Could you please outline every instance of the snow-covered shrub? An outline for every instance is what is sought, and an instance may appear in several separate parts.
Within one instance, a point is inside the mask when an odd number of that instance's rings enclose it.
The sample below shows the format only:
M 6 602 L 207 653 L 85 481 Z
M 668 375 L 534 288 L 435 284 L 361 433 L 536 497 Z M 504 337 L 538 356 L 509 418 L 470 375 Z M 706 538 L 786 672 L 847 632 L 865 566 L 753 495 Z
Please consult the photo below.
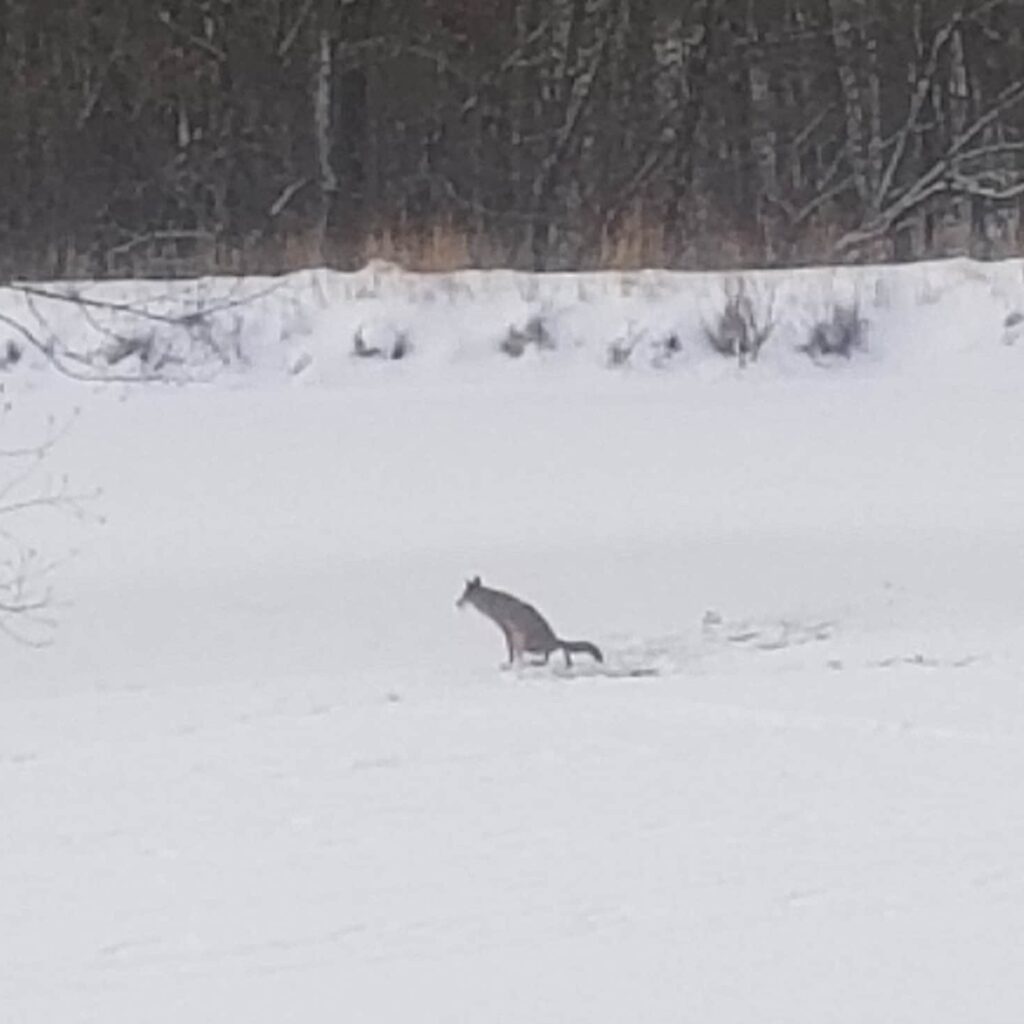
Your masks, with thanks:
M 149 327 L 138 326 L 144 315 L 128 310 L 104 324 L 96 316 L 88 317 L 101 339 L 100 345 L 83 354 L 80 361 L 91 366 L 98 372 L 116 367 L 121 374 L 132 366 L 132 373 L 143 377 L 160 376 L 174 368 L 188 368 L 185 372 L 201 373 L 212 368 L 246 365 L 247 361 L 242 342 L 244 334 L 242 316 L 235 314 L 217 316 L 200 311 L 188 313 L 176 319 L 169 317 L 149 320 Z
M 532 346 L 539 350 L 550 350 L 556 347 L 553 337 L 542 316 L 534 315 L 528 320 L 523 328 L 512 326 L 499 346 L 501 351 L 512 358 L 519 358 Z
M 611 342 L 608 351 L 608 365 L 613 368 L 622 367 L 629 363 L 639 339 L 634 335 L 628 335 L 623 338 L 618 338 Z
M 808 340 L 800 349 L 813 357 L 821 357 L 839 356 L 849 359 L 855 351 L 863 349 L 866 345 L 868 323 L 860 314 L 859 306 L 852 304 L 837 304 L 833 306 L 828 316 L 813 323 Z
M 656 365 L 662 365 L 681 353 L 682 349 L 682 343 L 677 333 L 674 332 L 661 339 L 658 346 L 658 352 L 655 359 Z
M 360 327 L 356 332 L 353 343 L 353 355 L 359 358 L 382 359 L 397 361 L 406 358 L 413 350 L 405 331 L 390 329 L 383 331 L 375 331 L 371 342 L 367 342 L 364 327 Z
M 135 356 L 143 366 L 149 367 L 154 363 L 155 345 L 155 332 L 150 331 L 145 333 L 133 336 L 114 336 L 110 341 L 101 351 L 101 358 L 108 366 L 115 366 Z
M 1024 314 L 1019 311 L 1013 311 L 1004 318 L 1003 325 L 1003 343 L 1012 346 L 1024 340 Z
M 770 336 L 774 328 L 774 289 L 759 295 L 743 277 L 726 283 L 726 302 L 713 325 L 704 324 L 704 334 L 710 346 L 721 355 L 737 359 L 741 366 L 748 361 L 756 361 L 761 349 Z
M 682 350 L 681 340 L 675 332 L 662 336 L 654 336 L 648 331 L 642 329 L 638 331 L 630 328 L 624 336 L 617 338 L 610 343 L 608 350 L 608 366 L 614 368 L 625 366 L 635 361 L 633 356 L 646 354 L 646 362 L 655 367 L 662 367 Z
M 0 370 L 6 370 L 11 369 L 18 364 L 21 360 L 23 353 L 22 348 L 14 341 L 8 338 L 0 354 Z

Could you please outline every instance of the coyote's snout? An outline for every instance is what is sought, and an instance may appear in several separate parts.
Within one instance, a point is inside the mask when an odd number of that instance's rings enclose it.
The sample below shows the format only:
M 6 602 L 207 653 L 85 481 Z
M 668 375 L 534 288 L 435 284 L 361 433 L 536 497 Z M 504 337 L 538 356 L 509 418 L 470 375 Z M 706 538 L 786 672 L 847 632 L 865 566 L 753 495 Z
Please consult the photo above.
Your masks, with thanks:
M 535 608 L 510 594 L 485 587 L 478 576 L 467 582 L 464 590 L 456 605 L 461 608 L 468 604 L 493 621 L 503 632 L 508 650 L 509 666 L 522 661 L 526 654 L 540 655 L 545 665 L 553 651 L 562 650 L 567 665 L 572 665 L 571 654 L 586 653 L 599 662 L 603 662 L 602 653 L 596 645 L 587 641 L 568 641 L 558 638 L 548 623 Z

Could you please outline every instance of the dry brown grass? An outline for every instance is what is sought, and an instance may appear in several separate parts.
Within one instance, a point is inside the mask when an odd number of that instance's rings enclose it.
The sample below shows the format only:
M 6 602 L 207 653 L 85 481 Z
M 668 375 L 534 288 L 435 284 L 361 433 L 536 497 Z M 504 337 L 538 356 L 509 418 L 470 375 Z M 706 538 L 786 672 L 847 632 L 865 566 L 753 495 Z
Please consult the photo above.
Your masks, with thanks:
M 396 264 L 410 271 L 429 272 L 449 272 L 471 268 L 478 265 L 474 250 L 474 241 L 468 233 L 449 223 L 438 223 L 425 229 L 402 232 L 387 227 L 371 233 L 362 245 L 363 261 L 381 260 Z
M 364 236 L 344 243 L 324 242 L 317 230 L 296 225 L 271 237 L 253 238 L 239 244 L 210 239 L 210 244 L 169 252 L 140 238 L 114 259 L 95 250 L 48 246 L 29 253 L 24 248 L 0 253 L 0 276 L 43 279 L 117 277 L 190 277 L 210 274 L 273 275 L 317 267 L 354 270 L 373 260 L 390 262 L 410 271 L 442 273 L 474 268 L 531 269 L 525 244 L 513 248 L 479 228 L 468 228 L 448 218 L 426 225 L 383 225 L 366 231 Z M 669 239 L 664 225 L 651 210 L 633 209 L 611 229 L 606 226 L 583 249 L 576 264 L 579 269 L 628 272 L 649 269 L 728 271 L 766 266 L 764 240 L 727 227 L 721 218 L 709 218 L 720 230 L 694 228 L 693 236 L 682 245 Z M 834 262 L 839 226 L 826 218 L 806 224 L 799 238 L 775 245 L 776 265 L 793 266 Z M 860 253 L 860 262 L 893 257 L 889 251 Z M 1010 244 L 1000 256 L 1020 253 L 1019 244 Z
M 641 209 L 634 209 L 612 231 L 606 224 L 602 229 L 596 252 L 596 269 L 614 271 L 635 271 L 645 269 L 666 267 L 669 262 L 666 258 L 667 247 L 664 225 Z

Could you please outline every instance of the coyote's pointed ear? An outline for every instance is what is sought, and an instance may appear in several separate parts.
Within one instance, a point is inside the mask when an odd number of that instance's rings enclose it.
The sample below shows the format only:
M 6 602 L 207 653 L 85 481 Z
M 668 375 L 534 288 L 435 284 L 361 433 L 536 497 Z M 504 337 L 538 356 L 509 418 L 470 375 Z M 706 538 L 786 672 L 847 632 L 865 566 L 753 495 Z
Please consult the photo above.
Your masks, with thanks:
M 481 586 L 481 579 L 479 575 L 477 575 L 470 581 L 470 585 L 475 588 Z

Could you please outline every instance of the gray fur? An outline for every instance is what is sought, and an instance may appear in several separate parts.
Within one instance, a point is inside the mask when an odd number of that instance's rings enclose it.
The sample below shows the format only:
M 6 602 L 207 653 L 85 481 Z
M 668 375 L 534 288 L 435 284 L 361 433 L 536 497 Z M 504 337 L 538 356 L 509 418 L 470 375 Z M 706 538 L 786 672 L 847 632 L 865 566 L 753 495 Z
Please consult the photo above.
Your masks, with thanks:
M 464 592 L 455 604 L 461 608 L 468 604 L 490 619 L 502 630 L 506 641 L 510 666 L 523 660 L 526 654 L 540 655 L 545 665 L 553 651 L 559 650 L 563 652 L 567 665 L 572 665 L 571 653 L 586 653 L 599 662 L 603 662 L 603 656 L 598 647 L 588 641 L 567 641 L 557 637 L 550 625 L 534 607 L 510 594 L 483 586 L 479 576 L 467 582 Z

